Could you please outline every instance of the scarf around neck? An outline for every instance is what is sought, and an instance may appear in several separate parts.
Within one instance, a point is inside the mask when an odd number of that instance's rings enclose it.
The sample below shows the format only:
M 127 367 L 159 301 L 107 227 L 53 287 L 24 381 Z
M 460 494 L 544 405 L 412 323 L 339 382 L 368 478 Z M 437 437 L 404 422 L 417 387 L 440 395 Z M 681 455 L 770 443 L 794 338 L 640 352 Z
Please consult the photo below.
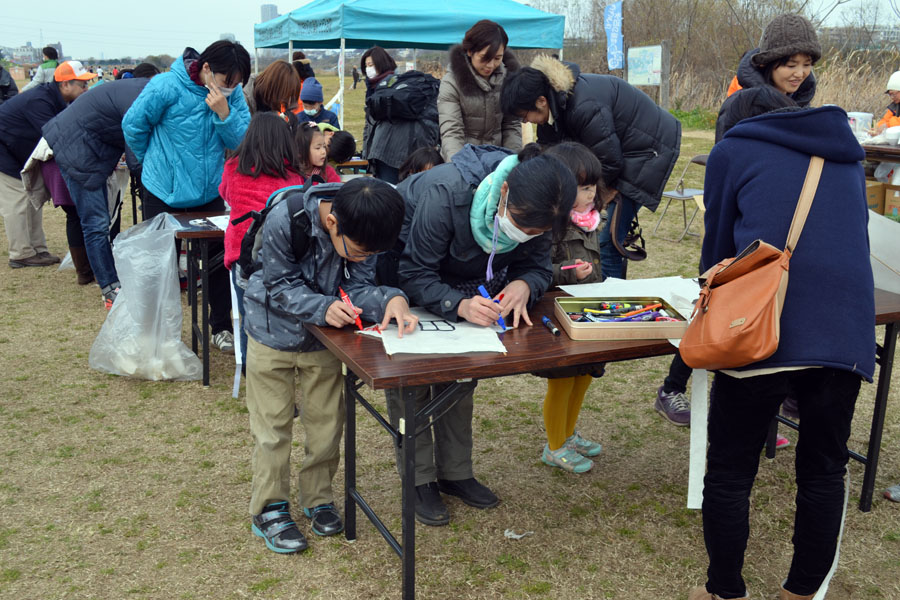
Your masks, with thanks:
M 502 160 L 497 166 L 495 170 L 482 180 L 475 192 L 470 209 L 470 225 L 473 236 L 476 242 L 483 251 L 491 255 L 488 264 L 488 280 L 492 279 L 492 263 L 495 253 L 506 253 L 516 248 L 518 243 L 509 239 L 499 228 L 496 223 L 502 185 L 507 179 L 512 169 L 519 164 L 518 157 L 514 155 L 510 155 Z

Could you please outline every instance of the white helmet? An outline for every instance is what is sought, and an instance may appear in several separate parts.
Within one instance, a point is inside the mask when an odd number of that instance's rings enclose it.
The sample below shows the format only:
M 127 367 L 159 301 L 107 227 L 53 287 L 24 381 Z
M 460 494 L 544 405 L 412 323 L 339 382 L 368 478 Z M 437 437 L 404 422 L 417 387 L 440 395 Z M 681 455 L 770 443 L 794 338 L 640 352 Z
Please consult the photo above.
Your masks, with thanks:
M 896 71 L 891 75 L 889 79 L 886 87 L 886 91 L 900 91 L 900 71 Z

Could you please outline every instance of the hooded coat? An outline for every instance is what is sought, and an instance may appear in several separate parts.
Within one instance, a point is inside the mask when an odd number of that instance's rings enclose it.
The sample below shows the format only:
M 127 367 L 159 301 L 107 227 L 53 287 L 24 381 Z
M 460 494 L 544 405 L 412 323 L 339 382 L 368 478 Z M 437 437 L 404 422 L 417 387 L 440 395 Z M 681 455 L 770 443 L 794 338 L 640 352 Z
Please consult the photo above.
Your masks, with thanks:
M 414 305 L 421 306 L 451 322 L 459 321 L 457 311 L 459 303 L 468 296 L 455 288 L 454 284 L 485 278 L 489 256 L 476 242 L 471 230 L 470 211 L 476 189 L 483 179 L 493 172 L 509 152 L 499 147 L 467 145 L 450 161 L 406 179 L 396 187 L 405 200 L 406 210 L 400 241 L 404 245 L 399 265 L 400 286 L 407 294 Z M 510 281 L 520 279 L 526 282 L 531 290 L 529 306 L 538 301 L 550 285 L 552 274 L 550 259 L 550 233 L 532 239 L 508 252 L 496 254 L 492 264 L 495 274 L 508 267 L 507 277 Z
M 744 120 L 729 130 L 708 156 L 704 193 L 706 234 L 702 245 L 701 271 L 726 258 L 734 257 L 757 238 L 783 249 L 811 156 L 818 155 L 825 159 L 822 175 L 806 222 L 791 259 L 789 281 L 781 319 L 781 332 L 778 350 L 771 357 L 742 369 L 821 366 L 848 370 L 872 381 L 875 363 L 874 283 L 870 263 L 867 227 L 868 219 L 864 172 L 860 163 L 865 154 L 849 127 L 847 114 L 839 107 L 824 107 L 812 110 L 767 114 Z
M 366 128 L 364 134 L 364 158 L 370 161 L 378 160 L 393 168 L 399 168 L 412 152 L 421 147 L 436 147 L 440 140 L 438 124 L 437 95 L 434 94 L 417 120 L 396 120 L 390 121 L 374 119 L 366 107 Z
M 759 53 L 761 49 L 757 48 L 745 53 L 740 60 L 736 77 L 741 89 L 756 88 L 766 86 L 774 89 L 766 80 L 762 71 L 752 63 L 752 57 Z M 797 105 L 805 108 L 811 103 L 816 91 L 816 80 L 814 72 L 810 71 L 809 76 L 805 79 L 796 92 L 786 95 Z M 736 94 L 732 94 L 725 100 L 720 109 L 716 124 L 716 140 L 720 139 L 733 123 L 729 123 L 727 116 Z
M 102 86 L 92 88 L 79 97 L 79 101 L 44 125 L 42 132 L 53 151 L 55 159 L 64 173 L 89 190 L 99 189 L 106 184 L 107 177 L 113 172 L 120 158 L 127 148 L 122 130 L 122 121 L 126 112 L 150 80 L 146 78 L 134 78 L 109 82 Z
M 575 141 L 586 145 L 601 161 L 605 186 L 616 189 L 624 197 L 654 211 L 680 152 L 681 123 L 645 94 L 616 76 L 581 73 L 577 66 L 542 55 L 535 58 L 531 66 L 546 75 L 553 91 L 548 99 L 552 121 L 537 128 L 539 143 Z
M 18 94 L 18 87 L 8 71 L 1 66 L 0 67 L 0 106 L 7 100 Z
M 42 136 L 41 127 L 66 108 L 67 104 L 62 95 L 56 82 L 39 85 L 17 95 L 0 106 L 0 172 L 20 180 L 20 172 Z
M 125 140 L 142 165 L 142 181 L 147 190 L 170 206 L 177 208 L 189 208 L 206 204 L 218 196 L 218 188 L 223 170 L 225 149 L 236 149 L 249 125 L 250 114 L 240 85 L 228 96 L 229 116 L 223 121 L 205 104 L 208 90 L 192 81 L 188 73 L 189 66 L 200 57 L 193 48 L 188 48 L 176 61 L 169 72 L 155 76 L 145 87 L 126 114 L 122 124 Z
M 521 121 L 513 115 L 503 115 L 500 104 L 500 92 L 507 73 L 518 69 L 519 65 L 515 55 L 509 51 L 505 52 L 502 63 L 487 80 L 474 72 L 469 58 L 460 44 L 450 48 L 450 69 L 442 78 L 437 102 L 438 106 L 442 156 L 447 161 L 466 144 L 503 146 L 514 151 L 521 149 L 522 143 Z

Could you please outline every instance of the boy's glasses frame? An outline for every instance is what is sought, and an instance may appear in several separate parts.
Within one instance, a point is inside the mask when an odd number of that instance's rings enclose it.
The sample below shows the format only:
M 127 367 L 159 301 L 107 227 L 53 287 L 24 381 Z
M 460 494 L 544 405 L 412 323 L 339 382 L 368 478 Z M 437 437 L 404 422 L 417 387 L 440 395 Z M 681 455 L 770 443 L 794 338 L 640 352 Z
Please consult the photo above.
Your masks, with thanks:
M 360 254 L 352 254 L 350 253 L 346 244 L 345 237 L 342 233 L 341 238 L 344 250 L 345 256 L 348 258 L 360 258 L 362 259 L 371 257 L 380 254 L 377 252 L 368 252 Z

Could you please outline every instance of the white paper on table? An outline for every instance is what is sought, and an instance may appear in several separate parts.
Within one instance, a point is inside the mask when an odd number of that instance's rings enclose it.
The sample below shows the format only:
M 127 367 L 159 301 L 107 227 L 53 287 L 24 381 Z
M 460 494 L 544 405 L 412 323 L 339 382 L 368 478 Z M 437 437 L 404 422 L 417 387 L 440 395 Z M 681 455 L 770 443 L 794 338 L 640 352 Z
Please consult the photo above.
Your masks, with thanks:
M 869 210 L 868 230 L 870 247 L 870 259 L 874 278 L 875 288 L 882 289 L 894 293 L 900 293 L 900 223 Z
M 206 217 L 207 220 L 220 230 L 225 231 L 229 223 L 230 215 L 222 215 L 220 216 L 216 216 Z
M 419 318 L 419 324 L 415 332 L 398 337 L 396 322 L 391 322 L 383 332 L 368 329 L 356 333 L 380 339 L 383 343 L 386 354 L 390 355 L 402 353 L 419 354 L 460 354 L 474 352 L 494 352 L 507 353 L 506 348 L 498 337 L 499 327 L 484 327 L 463 321 L 457 322 L 448 321 L 421 308 L 411 308 L 411 312 Z
M 702 509 L 703 479 L 705 474 L 707 443 L 707 427 L 708 405 L 707 387 L 708 371 L 701 369 L 694 369 L 692 375 L 690 452 L 687 503 L 687 509 Z
M 614 278 L 608 278 L 602 283 L 581 284 L 560 286 L 560 289 L 574 297 L 613 297 L 648 296 L 661 298 L 670 304 L 683 316 L 689 319 L 693 309 L 693 303 L 699 296 L 700 287 L 697 280 L 675 276 L 669 277 L 626 280 Z M 681 339 L 669 339 L 669 342 L 678 347 Z

